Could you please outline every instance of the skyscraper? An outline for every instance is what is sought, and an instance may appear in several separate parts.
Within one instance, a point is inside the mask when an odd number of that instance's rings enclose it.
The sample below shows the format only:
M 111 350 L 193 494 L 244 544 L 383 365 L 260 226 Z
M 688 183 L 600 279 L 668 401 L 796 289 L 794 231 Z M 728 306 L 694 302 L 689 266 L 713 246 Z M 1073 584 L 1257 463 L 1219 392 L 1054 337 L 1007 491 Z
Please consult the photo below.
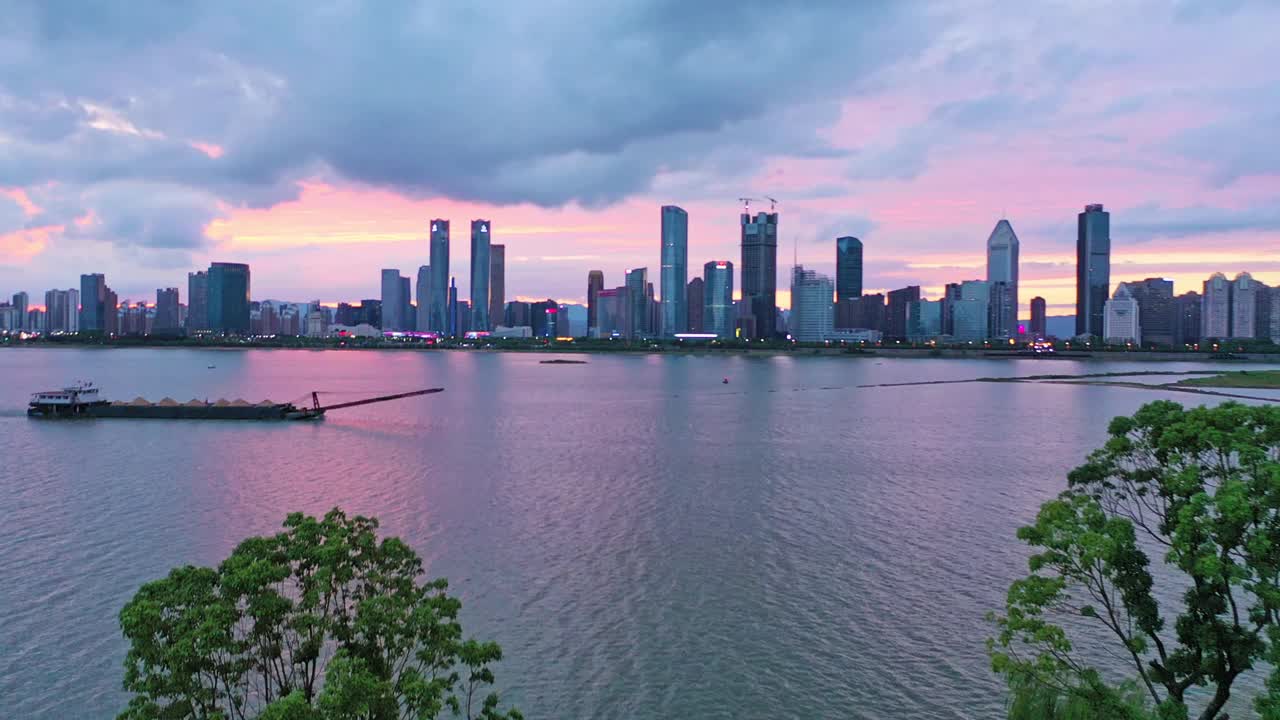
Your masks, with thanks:
M 1241 271 L 1230 284 L 1230 337 L 1244 339 L 1258 337 L 1258 302 L 1261 288 L 1265 287 L 1253 279 L 1249 273 Z
M 60 332 L 66 332 L 73 333 L 78 331 L 79 313 L 79 291 L 73 288 L 66 290 L 50 290 L 45 293 L 45 325 L 44 330 L 49 333 Z
M 80 279 L 80 291 L 81 307 L 79 313 L 79 328 L 81 332 L 102 332 L 106 330 L 106 310 L 105 306 L 107 289 L 104 275 L 99 273 L 93 274 L 81 274 Z
M 1044 339 L 1047 335 L 1047 325 L 1046 302 L 1043 297 L 1038 296 L 1032 298 L 1030 304 L 1030 324 L 1028 331 L 1032 338 L 1037 339 Z
M 887 339 L 900 340 L 906 340 L 907 311 L 909 303 L 919 301 L 921 297 L 919 286 L 910 286 L 888 292 L 884 334 Z
M 604 288 L 604 281 L 603 272 L 599 270 L 591 270 L 588 274 L 588 287 L 587 291 L 588 305 L 588 331 L 590 335 L 593 328 L 601 328 L 599 317 L 599 306 L 598 295 Z M 597 333 L 598 336 L 603 334 Z
M 489 317 L 489 282 L 491 270 L 490 247 L 491 225 L 488 220 L 480 219 L 471 221 L 471 253 L 470 304 L 471 310 L 470 323 L 466 330 L 486 331 L 490 329 Z
M 990 283 L 983 281 L 965 281 L 959 285 L 955 298 L 950 301 L 953 327 L 952 334 L 956 342 L 982 342 L 990 337 L 989 326 Z
M 704 264 L 704 289 L 703 332 L 714 333 L 721 338 L 732 338 L 735 334 L 735 311 L 733 301 L 733 264 L 728 261 L 712 261 Z
M 170 334 L 177 333 L 179 329 L 179 288 L 158 288 L 156 292 L 155 314 L 152 329 L 156 334 Z
M 452 337 L 457 337 L 461 335 L 460 318 L 459 313 L 456 283 L 456 278 L 450 277 L 447 295 L 447 303 L 448 315 L 446 329 L 447 336 Z
M 1201 339 L 1202 323 L 1201 319 L 1202 307 L 1202 301 L 1199 293 L 1192 291 L 1175 297 L 1175 344 L 1179 345 L 1199 343 Z
M 863 245 L 858 238 L 850 236 L 837 238 L 836 281 L 836 292 L 837 302 L 842 302 L 862 296 L 863 288 Z
M 987 281 L 993 283 L 1004 283 L 1003 288 L 995 293 L 997 302 L 993 302 L 991 336 L 999 338 L 1011 338 L 1017 333 L 1019 301 L 1018 289 L 1019 277 L 1019 241 L 1008 219 L 1000 219 L 989 236 L 987 247 Z
M 1141 281 L 1128 283 L 1130 296 L 1137 301 L 1139 309 L 1139 322 L 1142 343 L 1166 346 L 1174 346 L 1176 335 L 1176 310 L 1173 292 L 1174 286 L 1173 281 L 1161 278 L 1147 278 Z
M 1142 333 L 1140 321 L 1140 307 L 1138 301 L 1134 298 L 1128 283 L 1120 283 L 1112 297 L 1104 306 L 1104 327 L 1103 340 L 1109 344 L 1118 344 L 1131 343 L 1137 345 L 1142 344 Z
M 207 271 L 208 293 L 208 322 L 210 330 L 224 334 L 245 335 L 249 333 L 250 271 L 248 264 L 214 262 Z
M 401 330 L 412 331 L 415 326 L 415 313 L 412 301 L 412 290 L 409 277 L 405 276 L 400 276 L 399 280 L 400 284 L 400 297 L 402 298 L 401 325 Z M 305 313 L 301 318 L 305 322 Z
M 829 338 L 833 328 L 833 306 L 834 286 L 829 277 L 797 265 L 793 268 L 791 288 L 791 335 L 797 342 L 821 342 Z
M 755 338 L 771 338 L 775 336 L 777 307 L 776 300 L 776 269 L 778 214 L 760 212 L 753 217 L 746 213 L 741 214 L 741 250 L 742 300 L 753 321 L 751 331 Z
M 647 268 L 639 268 L 626 271 L 625 276 L 625 286 L 627 290 L 628 311 L 626 315 L 628 320 L 626 335 L 631 339 L 649 336 L 650 330 L 648 326 L 649 310 Z
M 686 304 L 688 315 L 687 327 L 681 332 L 704 333 L 704 310 L 705 280 L 700 277 L 693 277 L 686 286 Z
M 404 288 L 407 284 L 407 278 L 402 278 L 398 269 L 385 269 L 381 269 L 381 289 L 382 329 L 388 331 L 401 331 L 406 329 L 405 325 L 404 308 L 406 304 L 406 299 L 404 295 Z
M 429 265 L 431 273 L 431 295 L 428 307 L 430 330 L 444 334 L 450 334 L 450 317 L 449 290 L 451 279 L 449 272 L 450 239 L 449 232 L 449 221 L 442 219 L 431 220 L 430 229 Z
M 35 329 L 29 327 L 27 322 L 29 298 L 27 292 L 17 292 L 12 297 L 12 305 L 17 316 L 16 325 L 16 329 Z
M 944 304 L 943 300 L 934 301 L 920 300 L 908 304 L 907 339 L 914 343 L 930 342 L 942 334 L 942 308 Z
M 418 270 L 416 278 L 416 292 L 417 306 L 415 312 L 415 329 L 421 332 L 426 332 L 430 330 L 429 305 L 432 294 L 431 289 L 431 273 L 429 265 L 421 265 Z
M 489 321 L 491 329 L 503 322 L 505 306 L 505 244 L 490 244 L 490 253 Z
M 1201 328 L 1201 339 L 1224 339 L 1231 336 L 1231 320 L 1230 283 L 1222 273 L 1214 273 L 1204 284 L 1202 297 Z
M 665 338 L 686 330 L 688 323 L 687 288 L 688 276 L 687 268 L 688 214 L 681 207 L 668 205 L 661 208 L 661 267 L 660 271 L 661 331 Z
M 208 274 L 204 271 L 188 272 L 188 303 L 186 327 L 188 333 L 209 330 L 208 305 Z
M 1109 267 L 1111 244 L 1109 229 L 1110 214 L 1104 210 L 1102 204 L 1089 204 L 1078 216 L 1077 257 L 1077 286 L 1076 327 L 1077 335 L 1092 335 L 1101 337 L 1104 330 L 1104 307 L 1110 291 Z

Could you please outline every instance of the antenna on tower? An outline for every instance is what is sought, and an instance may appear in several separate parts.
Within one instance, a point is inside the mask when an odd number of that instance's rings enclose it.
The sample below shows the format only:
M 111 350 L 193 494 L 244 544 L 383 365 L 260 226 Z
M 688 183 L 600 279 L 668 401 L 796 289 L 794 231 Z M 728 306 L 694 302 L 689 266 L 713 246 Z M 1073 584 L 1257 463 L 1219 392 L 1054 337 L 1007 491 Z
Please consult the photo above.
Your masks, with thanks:
M 768 200 L 770 203 L 770 212 L 774 212 L 776 205 L 778 201 L 774 198 L 766 196 L 764 199 Z

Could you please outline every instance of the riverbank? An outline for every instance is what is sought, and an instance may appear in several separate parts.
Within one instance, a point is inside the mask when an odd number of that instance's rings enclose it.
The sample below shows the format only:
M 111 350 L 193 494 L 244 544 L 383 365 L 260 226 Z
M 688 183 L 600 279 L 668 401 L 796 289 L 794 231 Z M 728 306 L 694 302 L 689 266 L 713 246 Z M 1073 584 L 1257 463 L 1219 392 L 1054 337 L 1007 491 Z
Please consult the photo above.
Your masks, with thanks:
M 1176 384 L 1183 386 L 1252 389 L 1280 389 L 1280 371 L 1261 370 L 1259 371 L 1245 371 L 1223 373 L 1210 377 L 1189 378 L 1180 381 Z

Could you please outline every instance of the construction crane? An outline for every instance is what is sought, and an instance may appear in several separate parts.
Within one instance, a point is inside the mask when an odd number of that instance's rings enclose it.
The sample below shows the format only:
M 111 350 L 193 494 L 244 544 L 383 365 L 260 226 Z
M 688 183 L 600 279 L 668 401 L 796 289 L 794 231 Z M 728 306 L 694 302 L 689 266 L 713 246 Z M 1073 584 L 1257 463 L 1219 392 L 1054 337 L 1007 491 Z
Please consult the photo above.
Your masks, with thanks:
M 774 212 L 778 201 L 774 198 L 767 196 L 761 198 L 747 197 L 742 197 L 738 198 L 739 201 L 744 203 L 744 212 L 749 213 L 750 202 L 754 200 L 766 200 L 770 202 L 770 212 Z

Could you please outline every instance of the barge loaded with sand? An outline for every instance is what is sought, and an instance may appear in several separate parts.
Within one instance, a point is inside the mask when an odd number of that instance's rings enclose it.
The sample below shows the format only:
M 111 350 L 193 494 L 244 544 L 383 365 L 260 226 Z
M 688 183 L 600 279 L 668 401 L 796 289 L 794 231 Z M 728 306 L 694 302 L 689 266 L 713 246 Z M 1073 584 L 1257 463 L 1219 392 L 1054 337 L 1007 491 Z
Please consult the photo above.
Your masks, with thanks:
M 101 398 L 98 388 L 87 382 L 80 382 L 60 390 L 39 392 L 32 395 L 28 408 L 28 415 L 34 417 L 69 418 L 191 419 L 204 420 L 311 420 L 323 418 L 326 412 L 332 410 L 442 392 L 444 388 L 433 388 L 326 405 L 321 404 L 318 392 L 311 392 L 312 404 L 276 403 L 269 400 L 253 403 L 238 399 L 230 401 L 223 399 L 212 401 L 195 399 L 182 404 L 168 397 L 154 403 L 140 397 L 128 402 L 113 402 Z

